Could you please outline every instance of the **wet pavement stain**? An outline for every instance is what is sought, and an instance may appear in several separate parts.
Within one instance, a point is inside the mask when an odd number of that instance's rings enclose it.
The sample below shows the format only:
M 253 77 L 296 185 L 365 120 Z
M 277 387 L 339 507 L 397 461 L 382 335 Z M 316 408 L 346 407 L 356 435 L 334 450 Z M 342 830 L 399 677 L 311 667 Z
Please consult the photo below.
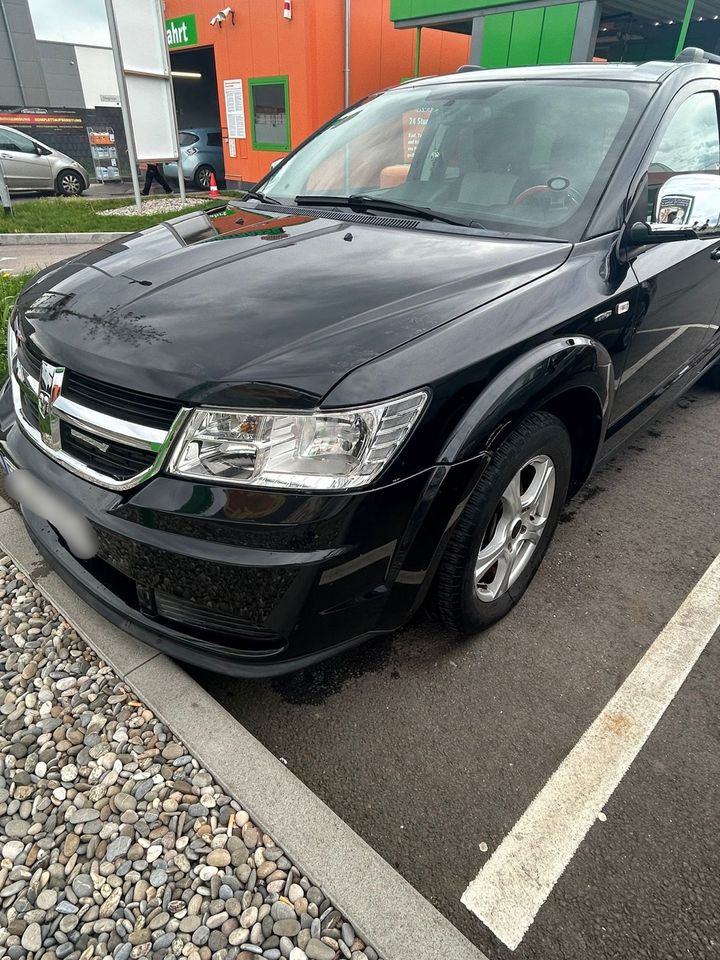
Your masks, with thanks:
M 316 706 L 323 704 L 331 697 L 341 692 L 347 683 L 360 678 L 367 673 L 382 673 L 390 663 L 395 638 L 391 636 L 366 642 L 345 654 L 322 662 L 293 674 L 273 679 L 271 685 L 274 691 L 284 702 L 295 705 L 305 705 Z

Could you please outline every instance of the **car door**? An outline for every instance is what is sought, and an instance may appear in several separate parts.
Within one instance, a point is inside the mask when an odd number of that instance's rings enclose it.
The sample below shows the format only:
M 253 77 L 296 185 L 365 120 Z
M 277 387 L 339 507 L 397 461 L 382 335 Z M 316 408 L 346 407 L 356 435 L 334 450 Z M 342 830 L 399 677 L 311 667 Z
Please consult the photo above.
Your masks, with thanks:
M 10 189 L 24 189 L 45 190 L 53 188 L 52 170 L 47 156 L 38 154 L 35 142 L 28 137 L 12 129 L 0 127 L 0 161 L 7 184 Z
M 645 406 L 654 393 L 675 382 L 717 329 L 720 297 L 720 238 L 681 240 L 641 248 L 630 264 L 640 284 L 640 307 L 622 375 L 618 384 L 614 409 L 614 420 L 631 416 L 634 410 Z M 670 108 L 664 119 L 646 165 L 648 176 L 648 220 L 657 217 L 668 223 L 682 222 L 683 210 L 668 211 L 667 206 L 658 214 L 658 195 L 666 182 L 681 174 L 712 174 L 718 177 L 718 207 L 720 211 L 720 136 L 718 92 L 713 88 L 691 92 Z

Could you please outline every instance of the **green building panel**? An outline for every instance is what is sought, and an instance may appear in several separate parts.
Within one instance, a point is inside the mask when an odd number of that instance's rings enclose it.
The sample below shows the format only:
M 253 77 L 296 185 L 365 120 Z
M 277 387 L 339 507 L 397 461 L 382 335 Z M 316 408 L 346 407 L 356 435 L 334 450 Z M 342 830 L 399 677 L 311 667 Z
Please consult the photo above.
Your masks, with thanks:
M 539 64 L 567 63 L 571 62 L 572 51 L 579 11 L 579 3 L 575 2 L 546 7 L 538 60 Z
M 508 65 L 509 53 L 513 22 L 513 13 L 503 13 L 486 17 L 484 25 L 481 66 L 488 68 L 504 67 Z
M 508 60 L 508 66 L 538 64 L 541 37 L 543 32 L 544 8 L 534 8 L 529 10 L 514 13 Z
M 507 13 L 485 15 L 484 24 L 481 65 L 486 68 L 510 66 L 521 66 L 570 62 L 579 8 L 578 2 L 539 8 L 535 8 Z

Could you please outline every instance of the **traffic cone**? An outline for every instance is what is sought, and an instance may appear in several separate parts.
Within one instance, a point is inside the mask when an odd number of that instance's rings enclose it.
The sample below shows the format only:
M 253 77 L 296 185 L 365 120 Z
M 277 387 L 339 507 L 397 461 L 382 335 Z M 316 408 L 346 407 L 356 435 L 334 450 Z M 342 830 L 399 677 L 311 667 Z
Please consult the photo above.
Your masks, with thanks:
M 214 198 L 219 197 L 219 192 L 216 180 L 215 173 L 211 171 L 210 176 L 209 197 Z

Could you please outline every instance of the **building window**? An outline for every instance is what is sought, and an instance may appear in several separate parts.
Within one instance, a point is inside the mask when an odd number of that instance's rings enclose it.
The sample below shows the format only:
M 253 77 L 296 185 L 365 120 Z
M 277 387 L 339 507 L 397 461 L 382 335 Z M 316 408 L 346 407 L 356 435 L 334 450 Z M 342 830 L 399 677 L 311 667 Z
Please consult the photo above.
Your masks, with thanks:
M 288 80 L 287 76 L 254 78 L 248 80 L 250 99 L 251 129 L 252 145 L 256 150 L 268 150 L 282 152 L 290 150 L 290 134 Z

